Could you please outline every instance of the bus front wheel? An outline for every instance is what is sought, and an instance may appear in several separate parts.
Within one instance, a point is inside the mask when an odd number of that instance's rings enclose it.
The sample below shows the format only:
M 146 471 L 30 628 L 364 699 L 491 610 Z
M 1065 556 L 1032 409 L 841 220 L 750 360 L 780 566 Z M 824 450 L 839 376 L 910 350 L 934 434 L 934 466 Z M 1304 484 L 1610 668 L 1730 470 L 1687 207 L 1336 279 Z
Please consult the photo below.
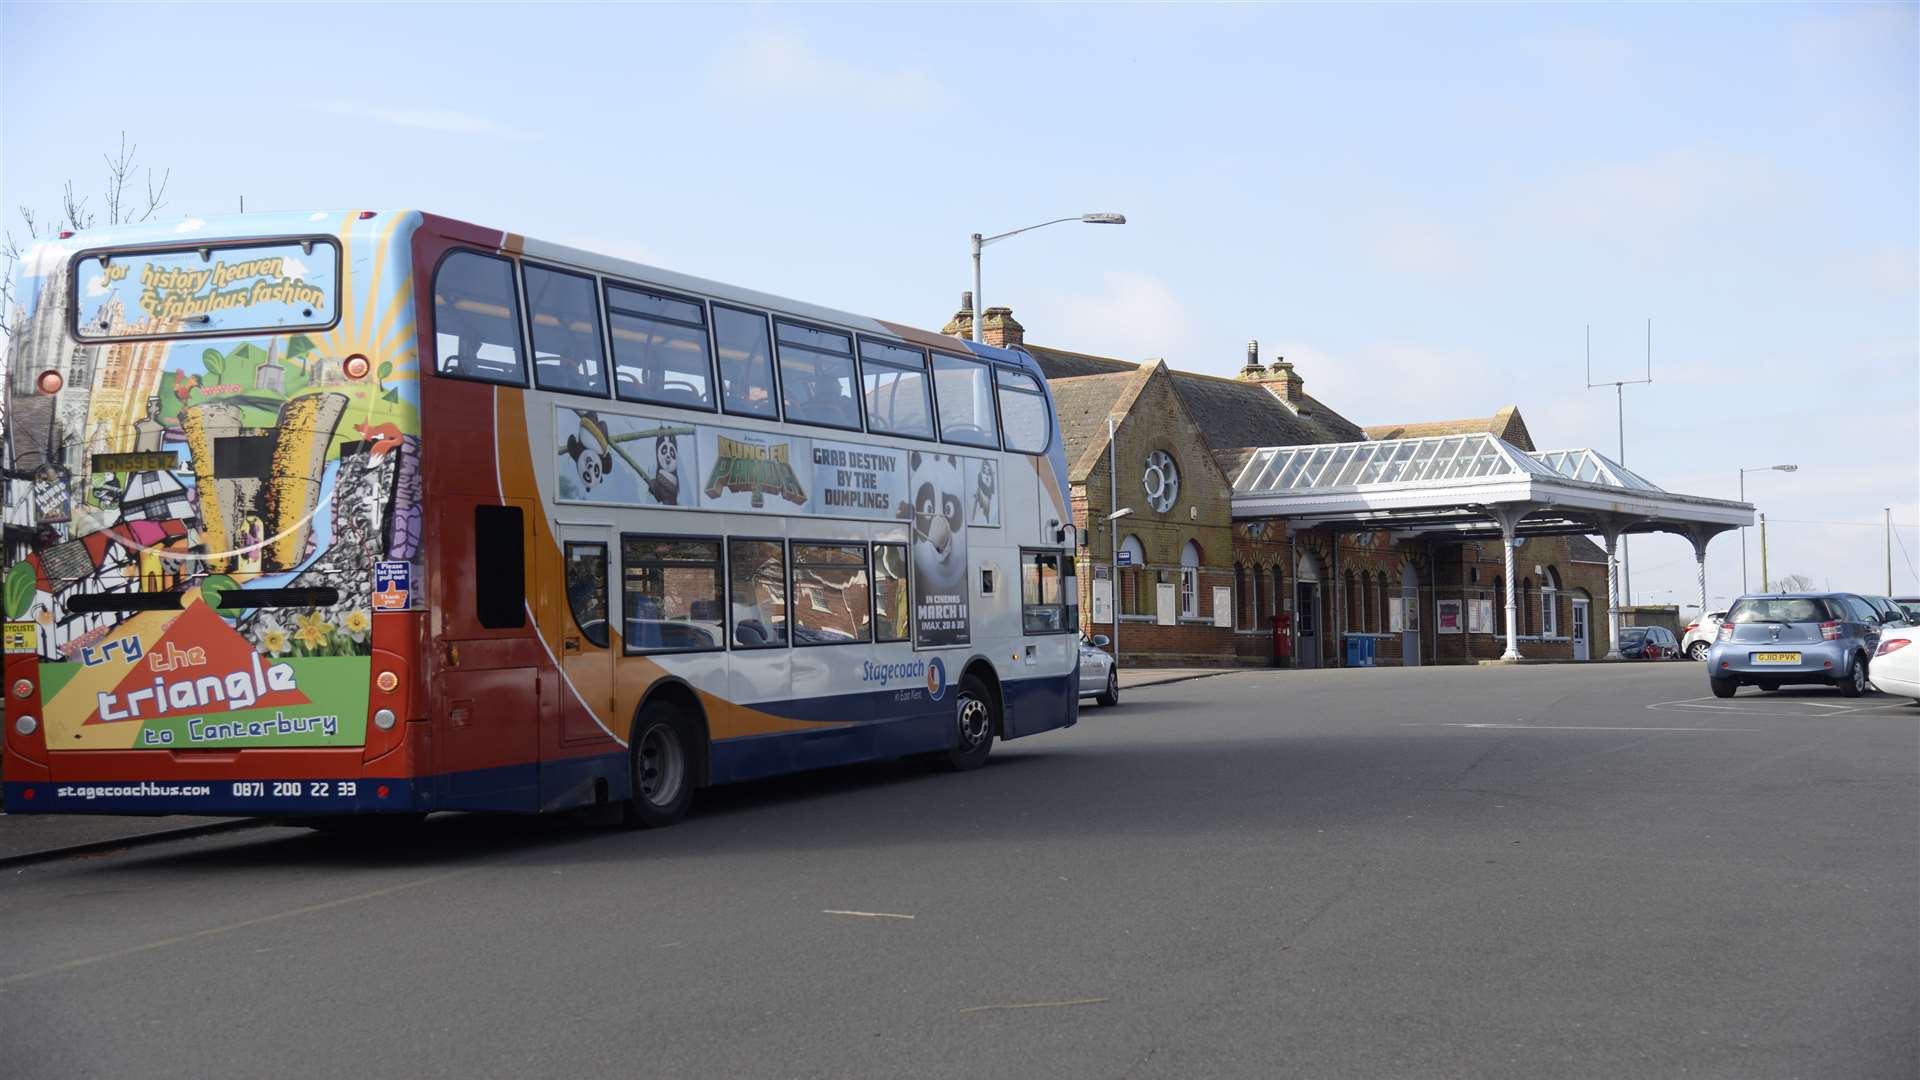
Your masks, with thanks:
M 978 768 L 986 762 L 991 750 L 996 724 L 995 719 L 997 711 L 993 695 L 984 682 L 974 675 L 963 675 L 958 685 L 955 700 L 955 746 L 936 758 L 941 766 L 954 771 L 966 771 Z
M 631 796 L 624 809 L 623 824 L 633 828 L 656 828 L 672 825 L 685 816 L 693 791 L 693 763 L 697 745 L 691 726 L 676 706 L 658 701 L 643 710 L 630 745 Z

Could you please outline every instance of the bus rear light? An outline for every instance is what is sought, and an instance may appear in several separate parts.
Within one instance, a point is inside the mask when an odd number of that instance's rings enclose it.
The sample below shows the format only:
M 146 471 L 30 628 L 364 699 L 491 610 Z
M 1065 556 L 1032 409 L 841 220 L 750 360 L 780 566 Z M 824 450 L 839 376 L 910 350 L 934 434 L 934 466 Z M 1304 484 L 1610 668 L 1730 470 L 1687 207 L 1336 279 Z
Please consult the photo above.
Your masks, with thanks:
M 398 687 L 399 679 L 393 671 L 381 671 L 376 678 L 376 686 L 381 692 L 391 693 Z
M 347 357 L 343 364 L 343 370 L 347 377 L 357 380 L 365 378 L 370 370 L 370 364 L 366 356 L 359 354 L 354 354 Z
M 377 797 L 383 799 L 387 798 L 390 792 L 388 786 L 384 785 L 379 785 L 376 790 Z
M 374 713 L 373 721 L 376 727 L 383 731 L 391 730 L 396 722 L 396 717 L 392 709 L 382 708 Z
M 26 678 L 19 678 L 13 685 L 13 693 L 15 697 L 24 699 L 32 696 L 34 688 L 33 682 Z
M 59 371 L 50 369 L 41 373 L 36 380 L 36 385 L 40 393 L 47 395 L 57 394 L 64 387 L 64 377 Z
M 17 718 L 14 726 L 17 733 L 22 736 L 31 736 L 38 729 L 38 722 L 36 718 L 30 715 L 22 715 Z
M 30 801 L 34 799 L 36 795 L 36 788 L 29 787 L 24 789 L 23 794 L 23 799 Z

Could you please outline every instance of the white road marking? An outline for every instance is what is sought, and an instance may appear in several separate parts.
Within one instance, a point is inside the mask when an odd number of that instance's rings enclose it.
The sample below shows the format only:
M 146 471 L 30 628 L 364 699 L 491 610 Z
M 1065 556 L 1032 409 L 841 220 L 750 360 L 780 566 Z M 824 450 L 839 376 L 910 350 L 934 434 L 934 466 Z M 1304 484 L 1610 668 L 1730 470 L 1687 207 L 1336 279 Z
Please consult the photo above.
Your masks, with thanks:
M 221 934 L 375 899 L 403 891 L 450 880 L 477 872 L 486 866 L 470 866 L 462 869 L 396 884 L 351 895 L 239 921 L 77 959 L 47 967 L 0 978 L 0 988 L 6 986 L 111 960 L 196 941 Z
M 1685 732 L 1730 733 L 1751 732 L 1756 729 L 1676 727 L 1595 726 L 1569 725 L 1545 725 L 1490 723 L 1443 722 L 1408 726 L 1443 726 L 1476 729 L 1526 730 L 1543 731 L 1612 731 L 1635 732 Z
M 886 918 L 912 920 L 917 916 L 906 914 L 829 909 L 825 909 L 821 912 L 826 914 L 873 918 Z
M 1674 709 L 1700 709 L 1737 712 L 1768 718 L 1823 718 L 1849 716 L 1901 707 L 1899 702 L 1859 705 L 1812 701 L 1796 698 L 1762 697 L 1756 696 L 1736 699 L 1737 704 L 1714 704 L 1715 699 L 1705 698 L 1675 700 L 1648 704 L 1644 708 L 1654 711 L 1664 711 Z M 1798 710 L 1804 706 L 1812 706 L 1833 710 L 1826 713 L 1810 713 Z
M 1042 1002 L 975 1006 L 961 1009 L 960 1013 L 972 1013 L 988 1011 L 1076 1006 L 1108 1002 L 1108 997 Z

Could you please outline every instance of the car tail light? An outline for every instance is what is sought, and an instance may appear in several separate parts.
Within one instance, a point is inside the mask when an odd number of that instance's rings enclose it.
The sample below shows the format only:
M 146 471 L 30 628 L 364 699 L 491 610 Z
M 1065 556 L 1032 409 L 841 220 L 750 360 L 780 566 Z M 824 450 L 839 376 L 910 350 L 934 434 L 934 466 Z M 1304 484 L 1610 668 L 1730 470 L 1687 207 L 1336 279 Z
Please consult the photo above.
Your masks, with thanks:
M 1732 623 L 1723 623 L 1718 630 L 1718 638 L 1722 641 L 1731 641 L 1733 638 L 1734 628 Z
M 1908 639 L 1897 638 L 1882 642 L 1876 651 L 1875 656 L 1885 656 L 1906 647 L 1910 643 Z
M 1683 633 L 1691 633 L 1698 628 L 1699 624 L 1698 622 L 1688 623 Z
M 1842 623 L 1838 621 L 1829 621 L 1819 624 L 1822 640 L 1836 640 L 1841 637 L 1841 631 Z

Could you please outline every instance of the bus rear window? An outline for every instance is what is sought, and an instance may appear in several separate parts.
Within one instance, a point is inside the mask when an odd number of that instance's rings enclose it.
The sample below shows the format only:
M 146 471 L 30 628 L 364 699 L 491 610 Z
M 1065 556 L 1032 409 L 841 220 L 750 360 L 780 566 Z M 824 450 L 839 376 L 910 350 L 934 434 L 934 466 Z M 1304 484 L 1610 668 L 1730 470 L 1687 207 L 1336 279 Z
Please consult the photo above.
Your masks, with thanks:
M 339 286 L 339 251 L 331 239 L 315 238 L 281 242 L 228 244 L 173 249 L 88 253 L 75 261 L 73 279 L 74 335 L 81 340 L 184 337 L 326 328 L 336 323 Z

